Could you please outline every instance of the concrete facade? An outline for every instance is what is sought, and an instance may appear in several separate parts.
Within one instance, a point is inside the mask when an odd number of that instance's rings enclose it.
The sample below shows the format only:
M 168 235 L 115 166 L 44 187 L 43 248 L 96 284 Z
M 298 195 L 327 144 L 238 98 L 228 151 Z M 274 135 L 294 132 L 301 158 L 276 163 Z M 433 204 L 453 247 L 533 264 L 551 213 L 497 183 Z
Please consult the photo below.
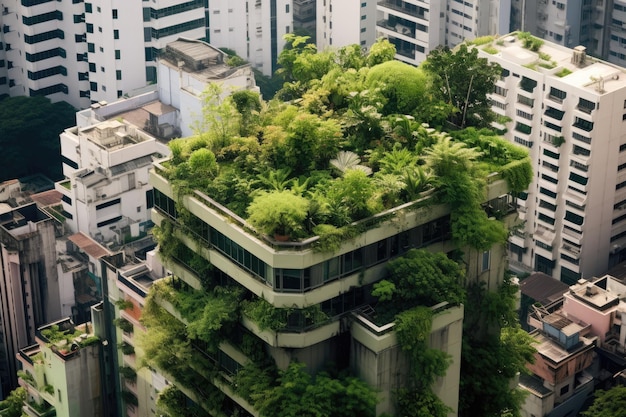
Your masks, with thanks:
M 2 338 L 0 342 L 3 355 L 0 359 L 0 379 L 5 396 L 16 384 L 16 366 L 15 357 L 19 348 L 34 343 L 36 329 L 44 323 L 61 318 L 60 287 L 56 267 L 55 236 L 55 220 L 40 210 L 33 203 L 13 209 L 2 206 L 0 217 L 0 261 L 2 265 L 0 269 L 0 314 Z

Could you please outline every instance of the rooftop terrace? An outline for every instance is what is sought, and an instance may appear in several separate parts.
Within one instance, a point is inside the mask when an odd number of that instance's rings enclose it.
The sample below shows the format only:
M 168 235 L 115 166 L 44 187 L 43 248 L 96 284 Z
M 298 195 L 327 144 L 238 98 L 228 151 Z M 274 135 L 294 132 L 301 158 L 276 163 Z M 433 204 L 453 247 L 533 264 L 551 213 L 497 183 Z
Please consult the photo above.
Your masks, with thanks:
M 583 88 L 596 94 L 602 94 L 618 90 L 626 87 L 626 74 L 623 68 L 617 66 L 586 55 L 585 48 L 581 46 L 572 49 L 543 40 L 537 40 L 534 47 L 529 45 L 524 34 L 515 32 L 486 42 L 487 37 L 483 39 L 477 47 L 486 53 L 499 57 L 508 62 L 529 68 L 552 77 L 559 79 L 563 82 L 577 88 Z

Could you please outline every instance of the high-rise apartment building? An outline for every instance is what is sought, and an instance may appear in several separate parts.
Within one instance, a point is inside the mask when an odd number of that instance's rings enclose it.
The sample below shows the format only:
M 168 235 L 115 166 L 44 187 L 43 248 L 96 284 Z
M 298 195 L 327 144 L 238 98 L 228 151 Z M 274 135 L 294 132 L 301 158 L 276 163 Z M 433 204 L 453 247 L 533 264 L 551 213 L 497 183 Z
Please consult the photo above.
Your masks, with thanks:
M 454 47 L 465 40 L 496 33 L 504 33 L 509 31 L 510 0 L 483 0 L 476 2 L 457 0 L 447 3 L 438 1 L 398 0 L 379 0 L 377 6 L 378 11 L 377 26 L 378 36 L 383 36 L 396 46 L 397 53 L 396 58 L 404 62 L 415 65 L 423 61 L 432 50 L 440 46 Z
M 319 50 L 329 47 L 341 47 L 353 44 L 357 44 L 366 49 L 374 43 L 377 37 L 376 30 L 377 6 L 375 1 L 366 1 L 318 0 L 317 5 L 317 22 L 316 43 Z
M 509 119 L 504 136 L 511 141 L 528 147 L 534 166 L 535 178 L 527 193 L 519 197 L 520 216 L 526 225 L 510 238 L 510 264 L 543 272 L 571 285 L 580 278 L 600 274 L 622 259 L 626 242 L 626 140 L 623 133 L 626 120 L 626 74 L 623 68 L 586 56 L 584 47 L 568 48 L 545 41 L 535 42 L 535 50 L 528 49 L 530 45 L 513 32 L 481 47 L 480 55 L 502 66 L 502 75 L 490 97 L 494 112 Z
M 47 96 L 53 101 L 66 101 L 78 108 L 87 108 L 92 102 L 111 101 L 156 80 L 156 54 L 169 42 L 181 37 L 200 40 L 206 36 L 205 2 L 201 0 L 192 1 L 176 0 L 145 2 L 126 2 L 119 0 L 71 1 L 33 0 L 8 0 L 3 3 L 0 16 L 2 48 L 0 54 L 0 93 L 31 96 L 40 95 Z
M 513 0 L 511 8 L 511 30 L 521 30 L 530 32 L 534 35 L 552 42 L 571 48 L 579 45 L 586 46 L 588 54 L 621 66 L 626 66 L 626 4 L 623 0 L 603 1 L 579 0 L 572 1 L 526 0 Z
M 0 380 L 4 396 L 16 385 L 16 356 L 18 349 L 35 342 L 35 333 L 38 327 L 52 320 L 58 320 L 61 316 L 60 289 L 56 266 L 55 237 L 55 219 L 39 209 L 35 203 L 24 205 L 13 209 L 3 202 L 0 206 L 0 321 L 1 331 L 0 348 L 2 355 L 0 359 Z
M 241 57 L 265 75 L 271 76 L 276 68 L 277 59 L 284 46 L 283 35 L 293 32 L 294 26 L 292 0 L 249 0 L 234 2 L 227 0 L 210 1 L 207 11 L 208 20 L 206 40 L 217 47 L 226 47 L 235 51 Z

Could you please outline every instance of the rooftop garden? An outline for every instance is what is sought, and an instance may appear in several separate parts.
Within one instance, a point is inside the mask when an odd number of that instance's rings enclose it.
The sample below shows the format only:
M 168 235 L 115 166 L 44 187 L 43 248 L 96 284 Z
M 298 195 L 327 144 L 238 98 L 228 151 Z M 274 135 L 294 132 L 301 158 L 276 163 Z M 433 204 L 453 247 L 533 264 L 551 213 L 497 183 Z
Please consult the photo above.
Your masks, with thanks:
M 58 324 L 54 324 L 40 331 L 40 338 L 54 351 L 64 356 L 71 354 L 78 348 L 88 346 L 98 342 L 99 338 L 91 333 L 89 329 L 90 323 L 86 323 L 75 327 L 72 322 L 67 321 Z
M 531 178 L 530 162 L 526 150 L 509 143 L 485 127 L 494 117 L 486 103 L 486 93 L 491 90 L 478 83 L 495 81 L 501 71 L 487 65 L 466 49 L 456 61 L 449 59 L 460 55 L 444 51 L 427 65 L 417 68 L 393 60 L 393 46 L 380 40 L 366 57 L 356 48 L 347 47 L 334 52 L 317 53 L 299 37 L 288 38 L 288 47 L 281 57 L 283 74 L 288 81 L 275 99 L 264 101 L 250 91 L 238 91 L 222 100 L 218 86 L 210 86 L 204 94 L 204 120 L 193 137 L 170 141 L 171 158 L 157 165 L 157 171 L 173 184 L 178 199 L 197 190 L 230 211 L 231 218 L 271 240 L 301 240 L 316 236 L 325 237 L 327 242 L 353 236 L 357 223 L 376 215 L 415 202 L 429 194 L 428 203 L 463 203 L 465 214 L 477 215 L 484 196 L 485 179 L 491 174 L 498 173 L 508 181 L 512 191 L 524 191 Z M 456 92 L 454 79 L 442 84 L 439 68 L 447 59 L 455 65 L 483 65 L 490 72 L 476 75 L 472 91 L 479 90 L 484 94 L 467 98 L 467 86 Z M 461 190 L 457 183 L 462 177 L 465 189 Z

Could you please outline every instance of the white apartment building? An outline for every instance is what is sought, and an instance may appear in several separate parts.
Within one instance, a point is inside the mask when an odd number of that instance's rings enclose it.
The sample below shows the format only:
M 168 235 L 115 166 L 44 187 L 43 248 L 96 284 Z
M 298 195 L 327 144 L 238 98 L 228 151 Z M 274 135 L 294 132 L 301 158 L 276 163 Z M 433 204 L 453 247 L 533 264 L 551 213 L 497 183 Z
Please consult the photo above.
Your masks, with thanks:
M 158 61 L 159 84 L 154 91 L 108 103 L 104 101 L 76 114 L 77 125 L 60 133 L 63 172 L 66 179 L 55 184 L 55 189 L 62 194 L 62 203 L 67 225 L 73 233 L 82 232 L 102 243 L 121 244 L 126 240 L 142 236 L 151 225 L 149 210 L 152 205 L 152 187 L 148 183 L 148 172 L 154 159 L 169 155 L 168 140 L 174 137 L 190 136 L 202 115 L 202 94 L 209 83 L 220 83 L 225 96 L 238 89 L 258 90 L 250 64 L 234 67 L 225 64 L 226 54 L 205 42 L 185 39 L 180 39 L 167 45 Z
M 202 111 L 204 104 L 202 95 L 208 84 L 218 84 L 222 90 L 222 98 L 239 89 L 245 89 L 259 92 L 250 63 L 233 68 L 226 63 L 228 57 L 224 52 L 204 42 L 184 39 L 179 40 L 169 43 L 158 59 L 158 91 L 160 101 L 179 110 L 179 119 L 177 123 L 181 132 L 180 137 L 187 137 L 193 135 L 196 127 L 201 125 Z
M 283 35 L 293 32 L 294 22 L 292 8 L 292 0 L 211 0 L 208 5 L 207 14 L 208 18 L 207 41 L 216 46 L 234 50 L 237 54 L 265 75 L 271 76 L 276 68 L 277 59 L 284 46 Z
M 0 35 L 2 46 L 0 53 L 0 94 L 21 95 L 45 95 L 53 101 L 66 101 L 78 108 L 87 108 L 92 102 L 112 101 L 149 83 L 156 81 L 156 54 L 169 42 L 181 36 L 192 39 L 200 39 L 206 36 L 205 0 L 155 0 L 151 2 L 131 2 L 120 0 L 92 0 L 87 2 L 72 0 L 4 0 L 1 5 L 0 21 L 2 28 Z
M 170 154 L 167 146 L 142 128 L 153 119 L 158 120 L 157 126 L 176 122 L 176 109 L 158 102 L 151 102 L 134 111 L 85 127 L 78 126 L 67 129 L 60 135 L 64 174 L 67 179 L 55 184 L 55 189 L 63 193 L 63 206 L 70 229 L 74 232 L 83 232 L 101 242 L 114 242 L 119 245 L 130 238 L 135 238 L 146 232 L 151 225 L 147 211 L 151 205 L 151 188 L 147 183 L 149 170 L 153 157 Z M 143 124 L 136 122 L 143 115 Z
M 534 166 L 534 180 L 527 193 L 517 199 L 524 228 L 510 237 L 510 262 L 513 267 L 544 272 L 568 284 L 574 283 L 580 278 L 600 274 L 621 259 L 626 243 L 626 158 L 626 74 L 623 68 L 586 56 L 584 46 L 571 49 L 548 42 L 544 43 L 537 53 L 525 48 L 514 32 L 480 48 L 479 55 L 503 66 L 502 75 L 490 97 L 495 112 L 511 119 L 504 135 L 508 140 L 528 147 Z
M 338 48 L 356 43 L 363 48 L 369 48 L 376 40 L 377 36 L 376 29 L 377 7 L 376 1 L 317 0 L 317 22 L 316 43 L 319 51 L 329 47 L 334 47 Z
M 465 40 L 495 33 L 508 33 L 511 0 L 481 0 L 477 2 L 458 0 L 447 2 L 432 0 L 425 1 L 411 0 L 379 0 L 377 6 L 378 13 L 377 20 L 377 26 L 378 36 L 383 36 L 396 46 L 397 53 L 396 59 L 413 65 L 417 65 L 424 60 L 430 52 L 440 46 L 454 47 Z

